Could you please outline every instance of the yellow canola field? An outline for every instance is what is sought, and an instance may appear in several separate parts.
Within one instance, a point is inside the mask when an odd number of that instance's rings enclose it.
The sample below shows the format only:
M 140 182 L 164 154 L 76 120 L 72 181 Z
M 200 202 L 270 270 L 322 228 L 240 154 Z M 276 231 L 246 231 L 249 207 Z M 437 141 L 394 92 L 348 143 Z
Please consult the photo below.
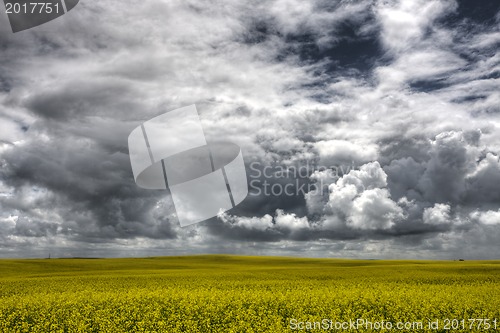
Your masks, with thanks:
M 0 332 L 266 332 L 362 332 L 367 331 L 388 332 L 455 332 L 459 331 L 490 332 L 500 331 L 500 261 L 389 261 L 367 260 L 313 259 L 208 255 L 204 256 L 119 259 L 64 259 L 0 260 Z

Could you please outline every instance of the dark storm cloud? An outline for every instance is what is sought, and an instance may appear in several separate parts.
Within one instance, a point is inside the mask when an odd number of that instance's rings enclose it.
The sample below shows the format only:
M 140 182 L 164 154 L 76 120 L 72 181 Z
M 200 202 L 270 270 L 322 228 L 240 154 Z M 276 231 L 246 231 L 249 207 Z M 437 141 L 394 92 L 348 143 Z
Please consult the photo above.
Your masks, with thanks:
M 98 3 L 83 2 L 68 15 L 39 29 L 15 35 L 0 32 L 0 208 L 0 255 L 34 256 L 54 247 L 59 255 L 131 255 L 216 252 L 373 257 L 499 257 L 498 238 L 500 192 L 495 186 L 500 179 L 500 135 L 497 129 L 499 97 L 498 62 L 498 3 L 479 6 L 469 1 L 308 1 L 286 0 L 239 2 L 151 1 L 140 3 L 111 0 Z M 250 195 L 241 205 L 201 224 L 180 229 L 168 191 L 146 191 L 134 184 L 128 155 L 127 136 L 140 123 L 166 111 L 197 102 L 207 141 L 224 139 L 242 146 L 249 181 L 262 190 L 263 183 L 293 191 L 302 185 L 317 185 L 295 195 Z M 300 176 L 255 175 L 251 162 L 257 171 L 273 165 L 301 167 L 309 163 L 310 172 Z M 312 167 L 344 167 L 334 174 Z
M 75 121 L 75 118 L 82 118 L 86 116 L 110 116 L 110 113 L 123 113 L 125 114 L 139 111 L 140 108 L 135 99 L 130 96 L 133 92 L 128 85 L 110 80 L 93 80 L 89 78 L 87 80 L 73 81 L 63 87 L 58 87 L 58 90 L 50 89 L 38 91 L 25 102 L 25 107 L 34 113 L 35 115 L 50 119 L 67 122 Z M 124 96 L 118 100 L 117 96 Z
M 390 162 L 383 168 L 389 177 L 389 187 L 396 198 L 406 197 L 428 202 L 443 202 L 474 206 L 479 204 L 498 203 L 499 191 L 494 185 L 499 176 L 498 153 L 489 150 L 481 143 L 481 132 L 476 131 L 466 132 L 452 132 L 440 133 L 434 140 L 429 141 L 427 145 L 418 145 L 419 138 L 415 140 L 411 150 L 407 150 L 405 145 L 395 146 L 391 143 L 387 144 L 390 148 L 382 151 L 391 156 Z M 412 139 L 406 139 L 401 142 L 408 142 Z
M 393 134 L 379 140 L 379 159 L 388 178 L 387 189 L 384 184 L 373 189 L 359 190 L 353 194 L 349 192 L 342 198 L 342 190 L 350 191 L 349 187 L 330 187 L 330 199 L 321 201 L 326 206 L 337 201 L 341 204 L 338 211 L 325 211 L 318 216 L 309 210 L 308 228 L 301 229 L 299 239 L 337 238 L 329 236 L 328 229 L 337 236 L 348 238 L 380 239 L 410 235 L 416 244 L 421 244 L 430 237 L 444 233 L 454 234 L 471 229 L 471 211 L 481 206 L 485 209 L 497 206 L 487 203 L 498 202 L 497 190 L 485 183 L 496 178 L 498 167 L 498 150 L 489 151 L 481 139 L 481 131 L 473 128 L 463 131 L 463 124 L 449 124 L 447 128 L 432 127 L 419 131 L 414 128 L 415 122 L 403 124 L 416 136 L 410 136 L 390 127 L 393 116 L 388 114 L 384 119 Z M 395 69 L 405 76 L 407 85 L 415 91 L 430 91 L 447 87 L 445 95 L 459 94 L 463 80 L 483 79 L 473 59 L 463 63 L 456 59 L 456 64 L 441 62 L 442 70 L 430 67 L 420 72 L 413 72 L 408 65 L 417 59 L 410 53 L 398 53 L 395 61 L 396 66 L 385 65 L 387 69 Z M 272 214 L 256 220 L 243 219 L 235 221 L 223 218 L 231 226 L 230 237 L 238 234 L 242 238 L 269 240 L 267 232 L 274 231 L 273 235 L 282 239 L 290 238 L 277 224 L 278 214 Z M 426 36 L 422 29 L 422 61 L 433 61 L 435 51 L 430 48 L 430 41 L 440 37 L 431 33 Z M 318 152 L 335 156 L 330 161 L 343 162 L 341 155 L 335 150 L 334 141 L 328 141 Z M 394 84 L 388 70 L 381 83 Z M 496 213 L 490 210 L 482 215 L 489 221 Z M 399 52 L 398 38 L 388 42 Z M 375 206 L 370 206 L 364 197 L 379 203 Z M 432 12 L 436 10 L 429 5 L 430 16 L 440 17 Z M 351 159 L 358 156 L 352 150 L 348 155 Z M 464 66 L 468 73 L 464 76 L 459 66 Z M 462 47 L 461 52 L 477 52 Z M 398 107 L 408 108 L 408 104 L 398 103 Z M 346 203 L 355 205 L 351 208 L 342 208 Z M 430 102 L 422 98 L 423 107 Z M 416 21 L 420 30 L 423 22 Z M 316 129 L 315 134 L 322 133 L 322 129 Z M 406 36 L 402 35 L 402 42 L 406 42 Z M 392 224 L 390 215 L 396 217 Z M 391 14 L 388 25 L 395 15 Z M 246 233 L 237 228 L 248 229 Z M 423 82 L 420 88 L 416 82 Z M 319 231 L 322 236 L 313 235 Z M 485 161 L 485 154 L 490 157 Z M 317 209 L 318 204 L 311 205 Z M 488 53 L 484 56 L 495 56 Z M 359 228 L 367 230 L 359 232 Z M 347 229 L 347 233 L 340 232 Z
M 108 152 L 92 139 L 70 135 L 58 126 L 52 126 L 51 130 L 55 132 L 63 131 L 57 139 L 49 137 L 50 133 L 32 133 L 34 137 L 47 135 L 46 139 L 32 142 L 28 145 L 22 145 L 3 153 L 3 159 L 8 162 L 0 173 L 5 184 L 15 189 L 14 196 L 4 200 L 2 206 L 6 209 L 11 208 L 27 214 L 42 210 L 55 211 L 61 220 L 60 227 L 63 233 L 72 228 L 72 236 L 80 239 L 91 238 L 126 238 L 139 236 L 175 238 L 175 233 L 171 230 L 168 218 L 159 216 L 153 217 L 155 213 L 153 209 L 159 199 L 159 193 L 140 190 L 133 181 L 127 155 L 119 152 Z M 29 199 L 30 193 L 34 187 L 44 189 L 46 196 L 39 198 L 34 202 Z M 43 213 L 40 217 L 35 213 L 34 219 L 41 221 L 37 224 L 45 224 Z

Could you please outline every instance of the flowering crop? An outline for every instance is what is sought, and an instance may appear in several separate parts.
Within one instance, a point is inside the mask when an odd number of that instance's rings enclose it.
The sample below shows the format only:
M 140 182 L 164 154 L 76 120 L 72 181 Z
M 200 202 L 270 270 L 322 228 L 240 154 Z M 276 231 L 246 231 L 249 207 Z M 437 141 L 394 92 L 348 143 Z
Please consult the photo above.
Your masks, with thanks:
M 413 322 L 433 320 L 483 318 L 498 319 L 500 328 L 500 261 L 465 262 L 425 261 L 381 261 L 222 256 L 195 256 L 127 259 L 86 259 L 0 260 L 0 332 L 267 332 L 290 332 L 293 328 L 306 330 L 305 326 L 291 325 L 296 322 L 305 323 L 320 322 L 325 319 L 341 322 L 362 318 L 368 321 Z M 404 331 L 437 332 L 426 327 Z M 322 331 L 317 327 L 308 331 Z M 367 331 L 361 326 L 356 331 Z M 355 331 L 350 327 L 342 331 Z

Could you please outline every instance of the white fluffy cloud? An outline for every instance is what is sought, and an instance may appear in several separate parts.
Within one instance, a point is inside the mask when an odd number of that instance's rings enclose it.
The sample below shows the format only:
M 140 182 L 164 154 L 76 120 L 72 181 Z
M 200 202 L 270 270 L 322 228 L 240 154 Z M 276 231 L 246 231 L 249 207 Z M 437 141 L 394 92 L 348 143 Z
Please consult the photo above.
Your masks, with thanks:
M 347 225 L 359 229 L 390 229 L 396 222 L 404 217 L 402 209 L 390 197 L 389 191 L 386 189 L 377 188 L 364 191 L 353 201 L 351 210 L 347 214 Z
M 428 224 L 435 225 L 440 225 L 450 223 L 450 206 L 446 204 L 441 204 L 437 203 L 433 207 L 425 209 L 423 215 L 423 222 Z
M 470 214 L 470 216 L 473 221 L 477 221 L 485 225 L 500 225 L 500 209 L 499 211 L 495 211 L 489 210 L 490 211 L 483 212 L 479 212 L 477 211 Z
M 346 175 L 339 179 L 336 183 L 329 186 L 329 199 L 327 205 L 329 212 L 334 215 L 341 214 L 345 219 L 347 226 L 357 229 L 367 230 L 390 229 L 396 222 L 404 217 L 403 209 L 395 202 L 391 199 L 390 194 L 387 188 L 387 176 L 378 162 L 373 162 L 364 165 L 358 170 L 351 171 Z
M 284 229 L 295 230 L 306 229 L 310 227 L 307 217 L 297 217 L 296 214 L 290 213 L 292 214 L 287 214 L 282 210 L 277 210 L 275 220 L 275 225 L 279 228 Z
M 231 216 L 224 212 L 221 212 L 218 216 L 223 222 L 231 225 L 248 229 L 254 229 L 264 231 L 273 227 L 273 218 L 271 215 L 267 214 L 260 218 L 256 217 L 239 217 Z
M 239 227 L 245 229 L 264 231 L 274 229 L 288 231 L 293 231 L 311 228 L 307 217 L 298 217 L 293 213 L 286 213 L 281 209 L 277 209 L 274 217 L 268 214 L 261 217 L 242 217 L 230 215 L 224 211 L 217 216 L 224 222 L 233 227 Z
M 352 163 L 356 165 L 363 164 L 377 159 L 377 149 L 375 145 L 371 144 L 358 144 L 345 140 L 329 140 L 325 141 L 319 141 L 314 144 L 315 148 L 318 150 L 321 164 L 327 167 L 347 164 Z
M 414 1 L 402 1 L 380 2 L 377 7 L 377 14 L 379 15 L 382 26 L 382 40 L 388 49 L 396 53 L 408 52 L 411 47 L 421 41 L 424 37 L 426 30 L 436 18 L 453 11 L 456 7 L 456 3 L 450 0 L 431 2 L 423 0 L 418 0 Z

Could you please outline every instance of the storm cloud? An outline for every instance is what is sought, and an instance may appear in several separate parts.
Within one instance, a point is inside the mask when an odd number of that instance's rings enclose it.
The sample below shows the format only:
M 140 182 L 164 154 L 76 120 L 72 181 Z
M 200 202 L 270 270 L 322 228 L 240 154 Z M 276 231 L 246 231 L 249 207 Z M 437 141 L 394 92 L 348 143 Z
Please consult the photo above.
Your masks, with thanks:
M 2 19 L 0 33 L 0 257 L 83 256 L 131 256 L 200 253 L 229 253 L 378 258 L 496 258 L 500 257 L 500 135 L 498 129 L 500 117 L 500 3 L 478 4 L 472 0 L 350 1 L 297 0 L 249 1 L 152 1 L 142 2 L 109 0 L 97 2 L 83 1 L 71 12 L 40 27 L 13 34 Z M 240 145 L 244 156 L 251 194 L 237 207 L 203 223 L 180 228 L 169 192 L 139 189 L 134 182 L 128 154 L 127 137 L 132 129 L 158 114 L 196 103 L 208 142 L 226 140 Z

